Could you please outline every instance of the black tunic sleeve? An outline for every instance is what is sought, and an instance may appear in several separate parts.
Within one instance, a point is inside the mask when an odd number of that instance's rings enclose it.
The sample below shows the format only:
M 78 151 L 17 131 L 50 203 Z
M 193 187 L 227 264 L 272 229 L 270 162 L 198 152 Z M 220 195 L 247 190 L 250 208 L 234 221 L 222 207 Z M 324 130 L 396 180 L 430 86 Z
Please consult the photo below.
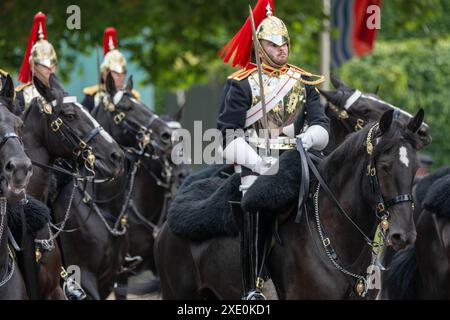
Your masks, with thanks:
M 14 108 L 14 114 L 18 116 L 21 116 L 23 113 L 25 109 L 25 105 L 24 94 L 22 90 L 20 91 L 16 91 L 16 99 L 15 97 L 16 102 Z
M 224 141 L 224 147 L 227 140 L 226 131 L 227 129 L 231 129 L 235 130 L 240 129 L 244 130 L 244 128 L 246 117 L 246 112 L 251 105 L 251 89 L 249 83 L 246 78 L 240 81 L 228 79 L 224 87 L 221 98 L 221 103 L 217 123 L 217 128 L 221 131 Z
M 94 96 L 89 95 L 85 95 L 85 96 L 81 104 L 88 109 L 88 110 L 90 113 L 93 109 L 95 105 L 94 98 Z
M 300 113 L 297 118 L 295 122 L 295 135 L 299 134 L 305 123 L 305 117 L 309 126 L 316 125 L 320 125 L 329 132 L 330 124 L 329 118 L 326 116 L 324 107 L 320 101 L 320 95 L 316 89 L 314 85 L 305 85 L 306 89 L 306 99 L 305 110 Z M 310 80 L 309 78 L 305 77 L 306 80 Z M 306 111 L 306 116 L 304 115 Z

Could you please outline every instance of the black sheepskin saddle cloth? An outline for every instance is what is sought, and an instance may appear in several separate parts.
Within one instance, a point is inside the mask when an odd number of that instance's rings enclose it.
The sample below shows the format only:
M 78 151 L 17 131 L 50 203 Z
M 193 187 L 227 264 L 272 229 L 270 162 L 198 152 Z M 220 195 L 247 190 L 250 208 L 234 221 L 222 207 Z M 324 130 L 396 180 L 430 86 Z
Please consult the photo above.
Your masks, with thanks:
M 22 226 L 21 211 L 23 206 L 23 210 L 26 223 L 26 232 L 29 234 L 34 235 L 46 225 L 50 220 L 50 212 L 47 206 L 43 203 L 30 196 L 27 195 L 28 203 L 24 205 L 18 204 L 7 204 L 7 209 L 8 225 L 16 241 L 20 242 L 22 237 Z
M 228 165 L 213 165 L 186 178 L 173 200 L 168 212 L 168 225 L 175 234 L 193 240 L 204 240 L 220 236 L 235 236 L 239 230 L 231 210 L 230 201 L 241 201 L 241 192 L 239 191 L 240 175 L 233 172 L 233 166 Z M 260 176 L 249 189 L 241 203 L 242 208 L 247 211 L 259 211 L 264 214 L 271 215 L 284 212 L 292 206 L 298 199 L 301 175 L 300 156 L 296 150 L 290 150 L 285 152 L 280 156 L 278 172 L 274 175 Z
M 444 167 L 423 178 L 418 184 L 416 190 L 416 198 L 421 207 L 442 217 L 450 218 L 450 167 Z

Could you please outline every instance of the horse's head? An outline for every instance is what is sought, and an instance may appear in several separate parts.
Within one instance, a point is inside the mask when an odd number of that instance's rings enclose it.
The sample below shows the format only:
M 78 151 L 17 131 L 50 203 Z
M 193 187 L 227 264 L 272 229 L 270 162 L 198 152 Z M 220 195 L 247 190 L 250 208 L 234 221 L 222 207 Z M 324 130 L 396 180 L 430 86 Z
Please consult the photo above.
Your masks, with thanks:
M 139 153 L 146 151 L 152 154 L 160 155 L 169 154 L 172 147 L 171 137 L 172 135 L 172 129 L 146 106 L 135 98 L 132 92 L 133 88 L 133 83 L 132 76 L 129 77 L 125 90 L 118 90 L 111 75 L 109 73 L 106 79 L 106 94 L 102 96 L 99 106 L 93 110 L 93 114 L 96 118 L 108 131 L 121 146 L 135 150 Z
M 41 96 L 38 100 L 40 114 L 45 118 L 45 121 L 38 121 L 26 123 L 26 125 L 33 126 L 42 126 L 34 132 L 41 135 L 43 143 L 46 144 L 47 149 L 51 158 L 55 158 L 74 159 L 79 166 L 95 173 L 95 178 L 114 178 L 120 173 L 123 167 L 124 153 L 118 145 L 113 139 L 97 122 L 81 104 L 77 103 L 75 97 L 68 97 L 56 77 L 52 74 L 49 80 L 50 87 L 46 86 L 35 77 L 33 79 L 36 88 Z
M 371 188 L 371 194 L 375 205 L 378 218 L 382 220 L 380 224 L 389 230 L 387 236 L 388 242 L 396 250 L 404 249 L 414 244 L 416 236 L 416 232 L 413 217 L 413 207 L 412 190 L 414 177 L 418 167 L 417 151 L 423 143 L 417 133 L 423 123 L 424 112 L 421 108 L 416 115 L 406 124 L 397 120 L 393 120 L 394 114 L 393 110 L 386 111 L 382 116 L 378 124 L 371 127 L 368 131 L 366 142 L 366 148 L 369 158 L 367 172 Z
M 4 79 L 2 76 L 2 84 L 0 94 L 0 186 L 0 193 L 11 201 L 15 201 L 23 199 L 26 187 L 32 174 L 32 165 L 30 160 L 27 156 L 24 151 L 23 145 L 19 137 L 21 128 L 23 124 L 20 118 L 13 114 L 14 86 L 11 76 L 7 75 Z
M 389 110 L 395 110 L 394 117 L 395 118 L 407 123 L 414 117 L 407 112 L 381 99 L 375 94 L 367 94 L 355 89 L 349 87 L 336 77 L 331 75 L 331 81 L 336 90 L 334 91 L 329 91 L 321 90 L 322 95 L 333 105 L 338 108 L 337 113 L 341 115 L 340 119 L 346 121 L 346 117 L 351 117 L 355 124 L 355 129 L 359 129 L 365 124 L 372 121 L 377 121 L 383 113 Z M 423 145 L 425 146 L 431 143 L 431 136 L 429 127 L 426 123 L 422 123 L 418 133 Z

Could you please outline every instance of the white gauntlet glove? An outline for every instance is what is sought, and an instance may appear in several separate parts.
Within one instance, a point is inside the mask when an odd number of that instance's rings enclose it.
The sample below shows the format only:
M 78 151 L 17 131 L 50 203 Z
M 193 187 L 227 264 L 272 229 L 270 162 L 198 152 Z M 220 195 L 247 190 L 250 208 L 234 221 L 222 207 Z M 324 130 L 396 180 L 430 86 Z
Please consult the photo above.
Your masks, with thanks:
M 242 137 L 238 137 L 229 143 L 222 153 L 227 163 L 233 163 L 244 166 L 261 175 L 267 172 L 272 166 L 276 159 L 271 157 L 267 157 L 261 158 L 257 153 Z
M 298 136 L 301 140 L 304 148 L 308 150 L 311 148 L 321 151 L 327 146 L 329 139 L 328 133 L 326 129 L 319 125 L 314 125 L 309 127 L 306 131 Z

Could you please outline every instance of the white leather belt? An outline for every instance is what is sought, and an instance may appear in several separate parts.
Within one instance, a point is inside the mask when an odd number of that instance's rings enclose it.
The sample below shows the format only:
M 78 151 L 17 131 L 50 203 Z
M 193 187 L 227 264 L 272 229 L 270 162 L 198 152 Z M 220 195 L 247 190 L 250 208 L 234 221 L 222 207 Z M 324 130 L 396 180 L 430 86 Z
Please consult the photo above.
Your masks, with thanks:
M 269 148 L 272 149 L 280 149 L 282 150 L 287 149 L 294 149 L 296 146 L 296 140 L 295 138 L 283 137 L 279 137 L 275 138 L 269 139 Z M 255 146 L 259 148 L 266 148 L 266 139 L 257 137 L 248 137 L 247 140 L 250 145 Z

